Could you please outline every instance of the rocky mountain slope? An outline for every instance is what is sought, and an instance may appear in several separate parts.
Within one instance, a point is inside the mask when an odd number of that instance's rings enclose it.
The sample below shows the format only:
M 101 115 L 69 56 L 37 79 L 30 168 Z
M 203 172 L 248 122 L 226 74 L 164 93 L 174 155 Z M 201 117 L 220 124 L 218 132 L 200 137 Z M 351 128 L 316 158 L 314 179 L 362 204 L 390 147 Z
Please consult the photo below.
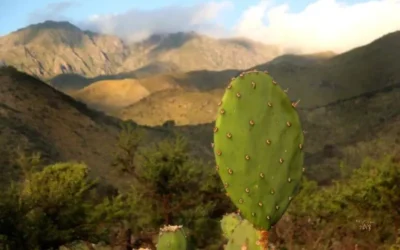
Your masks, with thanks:
M 99 34 L 82 30 L 68 22 L 63 22 L 45 21 L 47 22 L 32 25 L 9 34 L 0 38 L 0 61 L 43 79 L 49 79 L 61 74 L 75 74 L 90 77 L 115 74 L 134 71 L 140 75 L 176 71 L 189 71 L 203 69 L 215 70 L 247 68 L 269 60 L 281 53 L 276 46 L 269 46 L 244 39 L 217 39 L 193 33 L 156 34 L 143 41 L 132 43 L 125 42 L 114 36 Z

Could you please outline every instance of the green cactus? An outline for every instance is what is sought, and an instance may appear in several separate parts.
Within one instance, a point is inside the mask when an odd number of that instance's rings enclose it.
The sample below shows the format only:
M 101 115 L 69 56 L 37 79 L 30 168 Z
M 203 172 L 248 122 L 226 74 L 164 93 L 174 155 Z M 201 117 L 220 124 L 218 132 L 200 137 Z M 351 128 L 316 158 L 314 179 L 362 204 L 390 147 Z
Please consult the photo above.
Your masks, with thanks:
M 221 221 L 221 228 L 225 237 L 228 238 L 230 238 L 235 228 L 239 225 L 242 220 L 241 216 L 239 214 L 235 213 L 231 213 L 231 214 L 224 215 Z
M 159 237 L 158 239 L 157 246 L 157 250 L 187 250 L 188 248 L 188 244 L 186 238 L 187 237 L 182 227 L 183 226 L 164 226 L 164 227 L 160 229 Z
M 242 220 L 237 226 L 234 230 L 232 234 L 228 239 L 228 242 L 224 249 L 227 250 L 239 250 L 243 249 L 250 250 L 260 250 L 260 243 L 258 242 L 261 237 L 259 231 L 254 228 L 252 224 L 248 221 L 246 220 Z
M 295 108 L 296 104 L 291 103 L 287 95 L 267 72 L 250 71 L 241 74 L 237 77 L 232 79 L 219 105 L 219 109 L 214 130 L 214 150 L 218 172 L 230 198 L 240 210 L 243 217 L 249 221 L 259 230 L 267 231 L 280 219 L 290 203 L 299 186 L 303 170 L 303 153 L 302 149 L 304 138 L 298 114 Z

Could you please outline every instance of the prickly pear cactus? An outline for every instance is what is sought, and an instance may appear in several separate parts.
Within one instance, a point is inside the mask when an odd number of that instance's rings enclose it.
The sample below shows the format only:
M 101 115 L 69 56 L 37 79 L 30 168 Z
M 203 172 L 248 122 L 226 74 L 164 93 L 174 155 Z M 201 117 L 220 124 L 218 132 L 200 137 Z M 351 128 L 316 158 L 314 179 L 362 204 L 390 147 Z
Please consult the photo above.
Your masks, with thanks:
M 279 220 L 287 208 L 299 186 L 303 170 L 303 134 L 298 114 L 295 108 L 296 104 L 292 104 L 287 95 L 267 72 L 250 71 L 240 74 L 240 76 L 233 78 L 227 88 L 222 100 L 219 104 L 219 111 L 214 130 L 214 150 L 218 172 L 225 186 L 228 195 L 240 210 L 242 216 L 253 224 L 256 229 L 268 231 Z
M 160 231 L 157 246 L 157 250 L 187 250 L 188 246 L 185 233 L 183 230 L 182 226 L 173 226 L 167 225 L 160 229 Z
M 232 234 L 228 239 L 228 242 L 224 249 L 227 250 L 239 250 L 243 249 L 250 250 L 261 250 L 259 240 L 261 237 L 261 232 L 255 229 L 252 224 L 248 221 L 244 220 L 240 222 L 240 223 L 234 230 Z
M 235 228 L 239 225 L 242 220 L 242 219 L 240 215 L 236 213 L 230 213 L 232 214 L 228 214 L 224 215 L 221 221 L 221 228 L 225 237 L 228 238 L 230 238 Z

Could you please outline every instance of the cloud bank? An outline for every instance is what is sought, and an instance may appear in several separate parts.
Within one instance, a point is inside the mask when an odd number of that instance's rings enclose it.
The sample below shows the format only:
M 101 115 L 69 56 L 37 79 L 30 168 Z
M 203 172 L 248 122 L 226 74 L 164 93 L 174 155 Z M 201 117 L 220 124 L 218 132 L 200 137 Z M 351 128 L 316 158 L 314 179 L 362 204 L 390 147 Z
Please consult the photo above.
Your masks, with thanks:
M 211 35 L 227 35 L 226 31 L 220 23 L 223 17 L 221 14 L 223 10 L 228 10 L 233 6 L 231 2 L 225 1 L 223 2 L 208 2 L 198 5 L 188 7 L 176 6 L 171 6 L 153 10 L 145 11 L 133 9 L 121 14 L 98 15 L 92 16 L 87 20 L 79 23 L 79 26 L 87 29 L 104 33 L 114 34 L 131 41 L 139 40 L 145 38 L 154 33 L 162 33 L 183 32 L 194 31 Z
M 299 12 L 292 12 L 289 4 L 274 5 L 272 0 L 261 0 L 256 5 L 247 7 L 240 12 L 233 3 L 228 1 L 208 2 L 192 6 L 171 6 L 148 11 L 133 9 L 122 13 L 90 16 L 87 20 L 75 22 L 80 28 L 104 33 L 113 34 L 130 41 L 143 39 L 154 33 L 188 32 L 193 31 L 217 37 L 235 37 L 240 36 L 263 42 L 262 43 L 280 45 L 284 51 L 310 53 L 331 50 L 339 53 L 368 43 L 386 34 L 400 29 L 400 0 L 366 0 L 362 2 L 350 4 L 339 0 L 316 0 Z M 49 5 L 44 9 L 34 13 L 31 17 L 31 21 L 42 21 L 46 19 L 58 20 L 63 19 L 63 12 L 72 6 L 73 2 L 68 1 Z M 232 20 L 233 15 L 237 16 L 236 23 L 227 28 L 226 19 Z
M 272 6 L 269 1 L 261 1 L 257 6 L 252 6 L 245 10 L 233 30 L 235 35 L 243 36 L 267 43 L 280 44 L 285 50 L 300 51 L 304 53 L 309 53 L 327 50 L 332 50 L 336 52 L 342 52 L 350 49 L 370 42 L 386 34 L 400 29 L 400 0 L 372 0 L 361 3 L 348 4 L 334 0 L 318 0 L 313 3 L 308 5 L 304 10 L 298 13 L 290 13 L 290 7 L 286 4 L 276 6 Z

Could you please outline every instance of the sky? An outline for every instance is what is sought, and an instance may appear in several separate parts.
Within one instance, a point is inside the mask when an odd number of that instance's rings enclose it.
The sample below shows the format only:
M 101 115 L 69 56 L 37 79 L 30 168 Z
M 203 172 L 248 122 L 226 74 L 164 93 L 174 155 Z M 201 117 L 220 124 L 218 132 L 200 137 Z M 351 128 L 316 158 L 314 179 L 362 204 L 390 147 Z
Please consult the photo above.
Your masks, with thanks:
M 205 0 L 88 0 L 83 1 L 67 0 L 0 0 L 0 36 L 5 35 L 22 27 L 47 20 L 62 21 L 69 21 L 82 29 L 116 35 L 128 41 L 135 41 L 143 39 L 154 33 L 186 32 L 193 31 L 218 38 L 243 37 L 269 44 L 277 44 L 287 51 L 298 51 L 304 53 L 311 53 L 330 50 L 339 53 L 368 43 L 388 33 L 400 30 L 400 0 L 218 0 L 211 1 Z

